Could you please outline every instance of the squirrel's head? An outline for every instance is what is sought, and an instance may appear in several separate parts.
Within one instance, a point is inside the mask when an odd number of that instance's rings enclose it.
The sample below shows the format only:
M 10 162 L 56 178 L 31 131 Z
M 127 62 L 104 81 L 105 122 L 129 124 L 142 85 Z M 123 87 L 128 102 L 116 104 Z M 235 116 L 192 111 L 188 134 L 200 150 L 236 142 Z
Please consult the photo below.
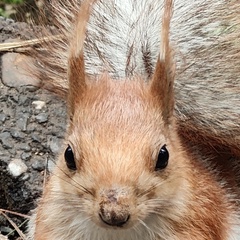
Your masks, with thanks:
M 74 41 L 70 49 L 69 70 L 69 110 L 70 126 L 66 140 L 67 145 L 65 150 L 62 154 L 57 174 L 61 182 L 55 189 L 63 193 L 63 201 L 66 201 L 66 206 L 63 211 L 67 208 L 66 221 L 72 220 L 72 224 L 84 226 L 91 224 L 100 231 L 112 229 L 134 229 L 135 233 L 150 236 L 155 228 L 161 227 L 163 235 L 165 231 L 169 231 L 170 223 L 179 221 L 180 215 L 176 215 L 176 208 L 182 209 L 177 212 L 184 211 L 184 201 L 187 182 L 185 178 L 187 171 L 187 163 L 181 148 L 176 132 L 173 115 L 174 103 L 173 82 L 174 76 L 168 37 L 171 14 L 171 1 L 166 1 L 163 21 L 161 51 L 154 72 L 149 81 L 145 81 L 139 76 L 133 76 L 129 79 L 119 80 L 112 79 L 107 72 L 94 76 L 85 75 L 83 49 L 84 35 L 90 10 L 89 1 L 83 1 L 76 27 L 83 34 L 82 39 Z M 76 219 L 81 215 L 81 222 Z M 146 227 L 151 224 L 151 231 Z M 69 216 L 72 211 L 74 217 Z

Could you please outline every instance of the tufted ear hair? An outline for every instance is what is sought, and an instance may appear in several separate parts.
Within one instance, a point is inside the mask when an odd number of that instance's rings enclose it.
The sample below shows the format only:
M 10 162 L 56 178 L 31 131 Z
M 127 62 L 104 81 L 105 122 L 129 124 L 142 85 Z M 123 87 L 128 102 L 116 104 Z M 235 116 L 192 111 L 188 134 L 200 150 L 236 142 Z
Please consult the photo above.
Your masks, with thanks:
M 86 28 L 90 17 L 92 5 L 94 4 L 95 0 L 86 0 L 82 2 L 79 11 L 78 10 L 76 21 L 73 29 L 73 33 L 70 39 L 69 55 L 68 64 L 68 79 L 69 85 L 68 100 L 70 108 L 69 109 L 70 119 L 74 115 L 75 109 L 76 104 L 80 101 L 85 92 L 87 87 L 86 83 L 86 79 L 84 59 L 83 52 L 84 42 L 86 35 Z
M 170 23 L 172 15 L 173 0 L 164 0 L 164 10 L 162 20 L 161 43 L 160 50 L 160 54 L 158 57 L 156 65 L 151 83 L 151 91 L 158 103 L 161 109 L 164 122 L 167 125 L 171 123 L 171 121 L 174 109 L 174 91 L 173 87 L 174 79 L 174 70 L 175 66 L 172 59 L 172 54 L 169 41 Z

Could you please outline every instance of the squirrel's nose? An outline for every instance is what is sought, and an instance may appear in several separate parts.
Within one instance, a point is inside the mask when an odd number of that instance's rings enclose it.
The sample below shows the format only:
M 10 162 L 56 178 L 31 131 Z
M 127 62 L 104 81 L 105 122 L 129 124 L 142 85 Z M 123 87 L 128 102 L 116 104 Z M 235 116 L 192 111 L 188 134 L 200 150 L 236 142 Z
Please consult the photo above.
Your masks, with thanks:
M 102 222 L 108 225 L 117 227 L 121 227 L 129 221 L 130 217 L 129 205 L 128 201 L 128 197 L 127 191 L 121 188 L 112 188 L 114 189 L 109 189 L 102 191 L 101 198 L 102 196 L 102 200 L 100 203 L 99 216 Z
M 99 213 L 99 216 L 102 221 L 106 224 L 112 226 L 122 227 L 123 225 L 127 223 L 130 217 L 130 215 L 128 211 L 123 211 L 117 212 L 113 210 L 109 211 L 102 209 L 101 209 Z

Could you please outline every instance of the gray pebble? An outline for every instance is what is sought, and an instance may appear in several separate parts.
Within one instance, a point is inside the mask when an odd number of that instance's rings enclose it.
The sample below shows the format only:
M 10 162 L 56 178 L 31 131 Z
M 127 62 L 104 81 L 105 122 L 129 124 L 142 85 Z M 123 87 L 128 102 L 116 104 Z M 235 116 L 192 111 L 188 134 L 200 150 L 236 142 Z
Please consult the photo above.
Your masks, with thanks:
M 30 179 L 30 174 L 28 173 L 23 173 L 21 177 L 22 182 L 23 181 L 26 181 Z
M 48 159 L 47 164 L 47 169 L 49 172 L 53 172 L 54 169 L 56 165 L 55 161 L 52 159 Z
M 29 144 L 27 143 L 21 143 L 19 147 L 22 151 L 23 150 L 27 152 L 31 151 L 31 148 Z
M 19 98 L 19 103 L 20 105 L 24 105 L 27 101 L 29 101 L 28 97 L 29 98 L 27 95 L 20 95 Z
M 9 138 L 11 138 L 11 134 L 8 132 L 4 132 L 0 133 L 0 138 L 1 140 Z
M 33 155 L 29 152 L 23 152 L 21 155 L 21 159 L 24 160 L 29 160 L 31 157 Z
M 3 148 L 8 149 L 12 149 L 14 145 L 12 141 L 12 138 L 10 133 L 8 132 L 4 132 L 0 133 L 0 140 L 2 144 Z
M 27 132 L 30 133 L 36 130 L 35 124 L 28 124 L 27 128 Z
M 48 121 L 48 114 L 46 113 L 41 113 L 37 115 L 35 116 L 37 117 L 35 117 L 38 123 L 44 123 Z
M 3 123 L 5 122 L 7 117 L 4 113 L 0 113 L 0 122 Z
M 50 137 L 48 140 L 48 145 L 50 149 L 53 154 L 58 154 L 60 149 L 62 140 L 56 137 Z
M 4 162 L 10 162 L 11 158 L 11 156 L 9 155 L 4 154 L 6 155 L 1 155 L 0 153 L 0 160 Z
M 31 136 L 32 140 L 36 142 L 40 142 L 38 143 L 42 142 L 42 140 L 40 136 L 38 134 L 32 133 Z
M 27 129 L 27 127 L 29 116 L 29 114 L 27 113 L 23 114 L 19 114 L 18 118 L 17 116 L 16 126 L 22 130 L 24 133 Z
M 10 152 L 11 157 L 15 157 L 16 155 L 16 151 L 15 147 L 8 149 L 9 154 Z
M 40 157 L 36 157 L 33 161 L 32 165 L 31 165 L 33 169 L 39 171 L 43 171 L 45 168 L 45 162 L 44 158 Z
M 25 134 L 24 133 L 14 129 L 12 129 L 11 132 L 10 131 L 12 137 L 16 139 L 24 139 L 25 138 Z

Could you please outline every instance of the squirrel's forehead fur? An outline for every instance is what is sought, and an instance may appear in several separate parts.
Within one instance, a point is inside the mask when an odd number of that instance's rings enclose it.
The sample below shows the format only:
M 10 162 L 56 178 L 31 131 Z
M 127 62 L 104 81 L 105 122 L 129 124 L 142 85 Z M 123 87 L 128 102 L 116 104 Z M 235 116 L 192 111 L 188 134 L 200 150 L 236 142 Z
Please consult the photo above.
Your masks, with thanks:
M 89 84 L 86 91 L 79 101 L 78 107 L 75 110 L 73 118 L 72 127 L 81 135 L 83 131 L 90 132 L 95 132 L 97 134 L 103 132 L 104 136 L 110 138 L 120 137 L 123 138 L 127 136 L 131 138 L 131 136 L 137 138 L 150 134 L 166 135 L 166 129 L 163 122 L 161 107 L 158 98 L 154 97 L 150 90 L 150 84 L 139 79 L 138 78 L 130 80 L 113 80 L 106 76 L 104 78 Z
M 147 157 L 153 163 L 153 158 L 157 158 L 157 153 L 164 144 L 167 144 L 168 138 L 168 133 L 165 128 L 162 117 L 162 113 L 156 99 L 149 94 L 150 90 L 149 83 L 143 81 L 139 79 L 126 80 L 112 80 L 106 76 L 102 79 L 89 83 L 87 89 L 81 99 L 77 108 L 74 113 L 73 120 L 70 129 L 70 133 L 69 140 L 72 144 L 76 155 L 80 158 L 84 155 L 88 160 L 98 158 L 104 160 L 106 166 L 107 159 L 112 162 L 112 158 L 117 159 L 128 159 L 130 164 L 132 159 L 136 159 L 133 161 L 145 161 Z

